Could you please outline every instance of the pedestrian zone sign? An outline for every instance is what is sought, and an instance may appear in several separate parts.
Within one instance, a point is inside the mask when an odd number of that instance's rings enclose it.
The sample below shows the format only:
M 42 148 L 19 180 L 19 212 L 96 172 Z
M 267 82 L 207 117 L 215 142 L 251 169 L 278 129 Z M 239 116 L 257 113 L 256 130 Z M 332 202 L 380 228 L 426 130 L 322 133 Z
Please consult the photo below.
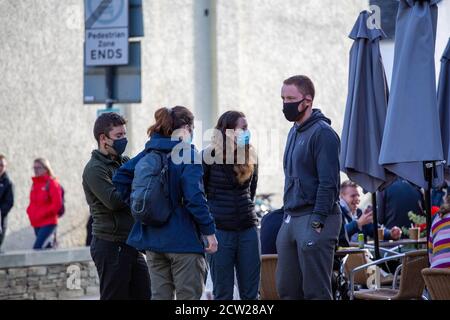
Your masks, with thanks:
M 129 44 L 128 42 L 129 32 L 128 28 L 129 24 L 129 7 L 128 0 L 85 0 L 85 62 L 86 66 L 101 66 L 124 65 L 128 64 L 128 54 Z

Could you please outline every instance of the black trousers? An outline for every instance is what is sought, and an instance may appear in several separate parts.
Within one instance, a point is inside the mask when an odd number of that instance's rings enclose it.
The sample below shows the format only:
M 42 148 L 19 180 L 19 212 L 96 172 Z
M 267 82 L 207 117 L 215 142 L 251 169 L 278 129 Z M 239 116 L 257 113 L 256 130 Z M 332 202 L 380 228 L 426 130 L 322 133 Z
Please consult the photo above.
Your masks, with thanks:
M 100 300 L 147 300 L 151 299 L 150 279 L 148 267 L 145 258 L 144 254 L 129 246 L 124 243 L 118 242 L 113 242 L 100 239 L 94 236 L 91 243 L 91 255 L 96 266 L 98 272 L 100 283 Z
M 86 236 L 86 240 L 85 244 L 86 246 L 90 246 L 92 239 L 92 226 L 93 220 L 92 215 L 90 215 L 86 226 L 86 232 L 87 230 Z

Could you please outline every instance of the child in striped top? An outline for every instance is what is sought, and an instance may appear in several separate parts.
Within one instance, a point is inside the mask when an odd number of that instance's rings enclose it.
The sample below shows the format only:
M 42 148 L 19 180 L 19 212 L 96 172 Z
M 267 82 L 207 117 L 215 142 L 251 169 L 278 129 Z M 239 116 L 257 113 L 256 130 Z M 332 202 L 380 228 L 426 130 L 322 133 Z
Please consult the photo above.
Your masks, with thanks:
M 430 260 L 431 268 L 450 268 L 450 195 L 446 196 L 445 200 L 440 209 L 434 216 L 431 228 L 429 243 L 429 256 Z

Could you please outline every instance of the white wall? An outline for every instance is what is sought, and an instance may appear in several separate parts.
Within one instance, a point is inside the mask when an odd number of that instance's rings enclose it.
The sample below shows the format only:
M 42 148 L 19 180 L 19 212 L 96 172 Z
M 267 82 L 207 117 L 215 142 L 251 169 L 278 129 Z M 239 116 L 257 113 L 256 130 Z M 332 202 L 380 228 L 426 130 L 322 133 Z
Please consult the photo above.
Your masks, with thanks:
M 245 112 L 249 121 L 250 128 L 259 135 L 253 141 L 259 148 L 259 155 L 261 170 L 259 192 L 278 192 L 277 205 L 281 206 L 283 184 L 282 157 L 287 133 L 291 125 L 283 118 L 280 94 L 282 81 L 290 76 L 297 74 L 304 74 L 311 77 L 316 87 L 315 106 L 322 109 L 323 113 L 331 119 L 334 128 L 340 135 L 347 93 L 348 61 L 349 50 L 352 43 L 348 35 L 361 10 L 367 8 L 367 1 L 346 1 L 344 6 L 342 2 L 330 0 L 288 0 L 284 1 L 262 0 L 229 0 L 217 2 L 217 57 L 218 109 L 220 114 L 227 109 L 238 108 Z

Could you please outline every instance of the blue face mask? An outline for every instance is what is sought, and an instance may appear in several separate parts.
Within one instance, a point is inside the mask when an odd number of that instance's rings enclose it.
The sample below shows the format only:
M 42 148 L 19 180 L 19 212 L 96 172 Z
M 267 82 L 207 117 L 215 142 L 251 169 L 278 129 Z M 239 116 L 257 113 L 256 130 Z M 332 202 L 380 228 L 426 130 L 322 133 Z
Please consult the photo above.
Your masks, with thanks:
M 117 155 L 122 155 L 126 148 L 128 141 L 126 137 L 123 138 L 115 140 L 113 140 L 113 145 L 109 147 L 111 147 L 116 151 Z
M 184 138 L 183 141 L 188 144 L 192 144 L 193 142 L 193 130 L 190 130 L 189 134 L 190 132 L 189 136 Z
M 183 141 L 188 144 L 192 144 L 193 140 L 193 136 L 191 135 L 188 136 L 190 137 L 185 137 Z
M 244 130 L 246 131 L 241 131 L 238 135 L 236 139 L 236 143 L 238 147 L 244 147 L 249 144 L 251 136 L 251 134 L 249 130 Z

